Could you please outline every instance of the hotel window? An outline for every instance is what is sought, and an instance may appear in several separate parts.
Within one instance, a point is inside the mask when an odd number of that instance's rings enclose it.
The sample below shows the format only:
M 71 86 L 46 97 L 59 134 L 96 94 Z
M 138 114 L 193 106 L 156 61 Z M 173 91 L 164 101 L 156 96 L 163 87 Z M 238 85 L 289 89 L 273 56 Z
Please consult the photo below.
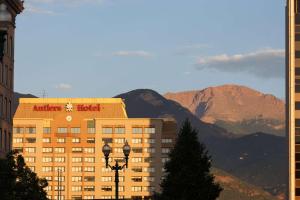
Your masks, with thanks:
M 79 134 L 80 132 L 80 128 L 78 127 L 75 127 L 71 128 L 71 133 L 74 134 Z
M 21 147 L 16 147 L 13 149 L 20 153 L 23 153 L 23 148 Z
M 87 138 L 87 143 L 95 143 L 95 138 Z
M 119 179 L 120 182 L 124 182 L 125 180 L 124 176 L 120 176 Z
M 111 172 L 111 170 L 112 169 L 108 168 L 105 167 L 100 170 L 103 172 Z
M 85 176 L 84 178 L 84 182 L 95 182 L 95 177 L 93 176 Z
M 155 168 L 151 167 L 149 168 L 145 168 L 143 169 L 145 173 L 146 172 L 155 172 Z
M 45 187 L 45 191 L 51 191 L 52 189 L 52 187 L 48 185 L 49 186 Z
M 140 176 L 138 177 L 133 177 L 130 179 L 134 182 L 142 182 L 142 177 Z
M 112 138 L 102 138 L 103 143 L 112 143 L 113 139 L 112 141 Z
M 52 167 L 50 166 L 42 166 L 42 172 L 52 172 Z
M 44 127 L 43 129 L 43 133 L 46 134 L 50 134 L 51 132 L 51 128 L 49 127 Z
M 57 133 L 66 134 L 67 132 L 67 128 L 65 127 L 60 127 L 57 129 Z
M 142 134 L 143 129 L 138 127 L 134 127 L 133 129 L 132 127 L 132 133 L 135 134 Z
M 102 186 L 101 189 L 103 192 L 108 192 L 112 191 L 112 186 Z
M 25 157 L 24 159 L 26 163 L 35 163 L 35 157 Z
M 35 153 L 36 151 L 35 147 L 25 147 L 24 150 L 25 148 L 25 152 L 30 153 Z
M 146 134 L 155 134 L 155 128 L 151 127 L 149 128 L 145 128 L 145 130 L 144 130 Z
M 124 192 L 124 186 L 120 186 L 118 187 L 120 192 Z M 123 199 L 125 198 L 123 197 L 122 197 Z
M 95 153 L 95 148 L 84 148 L 84 152 L 87 153 Z
M 65 143 L 66 139 L 65 141 L 65 138 L 57 138 L 57 143 Z
M 58 191 L 64 191 L 65 189 L 65 187 L 63 186 L 55 186 L 54 189 L 56 191 L 60 190 Z M 60 199 L 61 199 L 61 198 L 60 197 Z
M 87 129 L 88 133 L 93 134 L 96 132 L 95 129 L 95 120 L 88 120 L 87 123 Z
M 142 158 L 140 157 L 135 157 L 130 160 L 134 163 L 141 163 L 142 162 Z
M 152 163 L 154 161 L 152 157 L 145 157 L 144 160 L 145 163 Z
M 80 143 L 80 138 L 72 138 L 72 143 Z
M 105 134 L 112 134 L 113 132 L 113 128 L 109 127 L 104 127 L 106 128 L 102 128 L 102 133 Z
M 44 138 L 42 139 L 43 143 L 51 143 L 51 138 Z
M 52 157 L 43 157 L 42 160 L 42 162 L 47 163 L 52 162 Z
M 162 148 L 162 153 L 165 154 L 169 154 L 171 150 L 170 148 Z
M 112 199 L 112 196 L 108 196 L 107 195 L 103 196 L 100 196 L 100 199 Z M 120 196 L 120 198 L 121 198 L 121 197 Z
M 143 189 L 143 191 L 150 192 L 154 192 L 155 191 L 155 187 L 151 186 L 144 186 Z
M 64 163 L 65 161 L 65 157 L 56 157 L 55 156 L 54 161 L 60 163 Z
M 86 166 L 85 168 L 84 166 L 84 172 L 94 172 L 95 171 L 95 167 L 90 166 Z
M 25 141 L 26 139 L 26 143 L 36 143 L 36 138 L 26 138 Z
M 118 134 L 125 134 L 125 128 L 123 127 L 116 127 L 115 129 L 115 133 Z
M 85 195 L 84 194 L 83 199 L 87 200 L 94 199 L 96 197 L 92 195 Z
M 80 176 L 72 176 L 72 182 L 82 182 L 82 177 Z
M 112 177 L 110 176 L 102 176 L 101 179 L 102 182 L 111 182 L 112 181 Z
M 82 148 L 78 147 L 73 147 L 72 149 L 72 153 L 82 153 Z
M 28 166 L 29 169 L 33 172 L 35 172 L 35 167 L 33 166 Z
M 146 182 L 154 182 L 155 181 L 155 177 L 143 177 L 143 180 Z
M 52 176 L 45 176 L 44 178 L 48 181 L 52 181 Z
M 142 148 L 132 148 L 132 152 L 135 153 L 142 153 Z
M 123 138 L 115 138 L 114 141 L 114 143 L 119 144 L 124 144 L 125 139 Z
M 84 191 L 95 191 L 95 186 L 85 186 L 83 187 Z
M 140 138 L 133 138 L 132 140 L 132 144 L 141 144 L 142 143 L 142 139 Z
M 142 187 L 140 186 L 132 186 L 131 189 L 132 192 L 141 192 L 142 191 Z
M 93 157 L 85 157 L 84 160 L 84 162 L 93 163 L 95 162 L 95 158 Z
M 59 181 L 64 182 L 65 181 L 65 177 L 64 176 L 60 176 L 60 177 L 55 176 L 54 179 L 54 181 Z
M 79 192 L 82 191 L 82 187 L 80 186 L 72 186 L 71 189 L 71 191 L 75 192 Z
M 162 158 L 162 162 L 163 164 L 169 161 L 169 158 Z
M 81 172 L 82 171 L 82 167 L 78 166 L 74 166 L 76 167 L 72 167 L 72 172 Z
M 155 148 L 146 148 L 145 147 L 144 152 L 149 153 L 155 153 Z
M 42 152 L 45 153 L 51 153 L 52 151 L 52 147 L 44 147 L 43 149 L 42 147 Z
M 13 143 L 23 143 L 23 138 L 13 138 Z M 2 142 L 2 141 L 1 140 L 1 142 Z
M 132 171 L 135 172 L 142 172 L 142 167 L 132 167 Z
M 54 150 L 55 153 L 64 153 L 65 152 L 65 148 L 59 147 L 55 147 Z
M 23 134 L 24 132 L 24 128 L 16 127 L 14 127 L 13 132 L 15 134 Z
M 162 143 L 166 144 L 167 143 L 172 143 L 172 139 L 169 139 L 165 138 L 167 139 L 162 139 Z
M 105 158 L 102 157 L 101 159 L 104 164 L 106 162 L 105 159 Z M 113 160 L 113 158 L 111 157 L 109 157 L 109 162 L 112 162 Z
M 55 168 L 54 166 L 54 171 L 66 172 L 65 171 L 65 167 L 61 166 L 56 166 Z
M 61 196 L 54 196 L 54 200 L 65 200 L 65 196 L 63 195 L 59 195 Z
M 26 133 L 33 134 L 37 133 L 36 132 L 36 128 L 34 127 L 27 127 L 26 129 Z
M 155 139 L 146 138 L 148 139 L 144 139 L 144 143 L 153 144 L 155 143 Z
M 80 157 L 72 157 L 72 162 L 75 163 L 81 163 L 82 162 L 82 158 Z
M 115 153 L 123 153 L 123 148 L 114 148 L 113 151 Z

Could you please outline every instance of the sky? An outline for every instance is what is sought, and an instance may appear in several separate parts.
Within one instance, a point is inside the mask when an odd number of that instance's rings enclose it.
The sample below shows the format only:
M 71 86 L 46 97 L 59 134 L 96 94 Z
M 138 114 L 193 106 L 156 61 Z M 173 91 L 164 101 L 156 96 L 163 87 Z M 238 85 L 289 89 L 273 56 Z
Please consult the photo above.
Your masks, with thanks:
M 207 87 L 228 84 L 244 85 L 262 92 L 272 94 L 283 99 L 285 91 L 285 76 L 284 72 L 285 54 L 285 17 L 284 12 L 285 0 L 223 0 L 219 1 L 203 0 L 25 0 L 25 10 L 17 19 L 15 57 L 15 91 L 22 93 L 28 93 L 40 96 L 44 95 L 48 97 L 110 97 L 136 89 L 144 88 L 151 89 L 161 93 L 203 89 Z

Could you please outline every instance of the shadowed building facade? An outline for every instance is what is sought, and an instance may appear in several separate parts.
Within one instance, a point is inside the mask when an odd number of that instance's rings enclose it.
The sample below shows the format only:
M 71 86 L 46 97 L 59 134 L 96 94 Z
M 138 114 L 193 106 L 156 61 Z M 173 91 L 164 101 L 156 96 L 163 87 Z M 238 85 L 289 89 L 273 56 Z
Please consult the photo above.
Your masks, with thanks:
M 23 2 L 19 0 L 0 0 L 0 157 L 2 157 L 11 149 L 12 131 L 12 112 L 14 80 L 14 54 L 15 32 L 15 26 L 16 16 L 22 12 L 23 8 Z
M 163 171 L 163 163 L 168 160 L 168 154 L 175 143 L 176 131 L 176 121 L 165 119 L 135 118 L 128 118 L 123 100 L 118 98 L 101 99 L 101 98 L 84 99 L 74 98 L 27 98 L 21 100 L 14 117 L 13 148 L 22 152 L 27 165 L 41 177 L 45 177 L 49 182 L 47 192 L 50 199 L 58 199 L 58 191 L 61 199 L 108 199 L 115 198 L 114 172 L 107 168 L 102 150 L 103 144 L 108 143 L 112 148 L 111 162 L 118 160 L 122 163 L 124 157 L 122 148 L 126 140 L 132 148 L 129 157 L 129 167 L 120 172 L 119 194 L 121 198 L 149 199 L 152 194 L 160 190 L 160 183 Z

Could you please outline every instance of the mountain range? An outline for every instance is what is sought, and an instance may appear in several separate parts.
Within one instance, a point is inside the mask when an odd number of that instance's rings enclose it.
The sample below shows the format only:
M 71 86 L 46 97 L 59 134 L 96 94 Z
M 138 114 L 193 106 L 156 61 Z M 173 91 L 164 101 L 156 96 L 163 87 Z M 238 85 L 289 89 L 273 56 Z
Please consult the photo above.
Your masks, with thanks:
M 135 90 L 115 96 L 124 99 L 128 116 L 137 118 L 142 117 L 159 118 L 164 117 L 173 118 L 178 122 L 178 128 L 187 117 L 199 133 L 199 141 L 204 143 L 212 156 L 215 175 L 225 189 L 220 199 L 223 200 L 237 200 L 264 199 L 268 200 L 279 199 L 283 199 L 287 189 L 288 166 L 287 163 L 288 157 L 287 140 L 284 131 L 284 102 L 271 95 L 264 94 L 244 86 L 226 85 L 192 92 L 169 93 L 162 95 L 152 90 L 144 89 Z M 16 94 L 15 107 L 18 103 L 17 99 L 21 97 L 34 97 L 31 95 Z M 255 121 L 251 126 L 240 126 L 244 120 L 246 122 Z M 269 123 L 269 120 L 278 122 L 277 125 Z
M 262 93 L 244 86 L 232 85 L 221 85 L 223 86 L 211 87 L 200 90 L 164 94 L 164 98 L 178 102 L 181 105 L 186 108 L 203 122 L 214 124 L 224 128 L 237 136 L 241 136 L 260 131 L 280 136 L 284 136 L 285 132 L 285 103 L 281 100 L 272 95 Z

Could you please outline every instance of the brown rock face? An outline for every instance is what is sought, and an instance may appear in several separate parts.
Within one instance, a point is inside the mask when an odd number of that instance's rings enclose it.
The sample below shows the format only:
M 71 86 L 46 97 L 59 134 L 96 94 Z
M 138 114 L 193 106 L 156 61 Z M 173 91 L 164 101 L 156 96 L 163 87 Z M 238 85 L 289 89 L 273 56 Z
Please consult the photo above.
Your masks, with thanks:
M 232 85 L 222 85 L 224 86 L 211 87 L 198 91 L 191 91 L 175 93 L 168 93 L 164 95 L 167 99 L 175 101 L 179 103 L 188 109 L 202 120 L 209 123 L 213 123 L 218 120 L 230 122 L 237 122 L 245 120 L 258 119 L 267 119 L 284 121 L 285 105 L 283 101 L 272 95 L 264 94 L 244 86 Z

